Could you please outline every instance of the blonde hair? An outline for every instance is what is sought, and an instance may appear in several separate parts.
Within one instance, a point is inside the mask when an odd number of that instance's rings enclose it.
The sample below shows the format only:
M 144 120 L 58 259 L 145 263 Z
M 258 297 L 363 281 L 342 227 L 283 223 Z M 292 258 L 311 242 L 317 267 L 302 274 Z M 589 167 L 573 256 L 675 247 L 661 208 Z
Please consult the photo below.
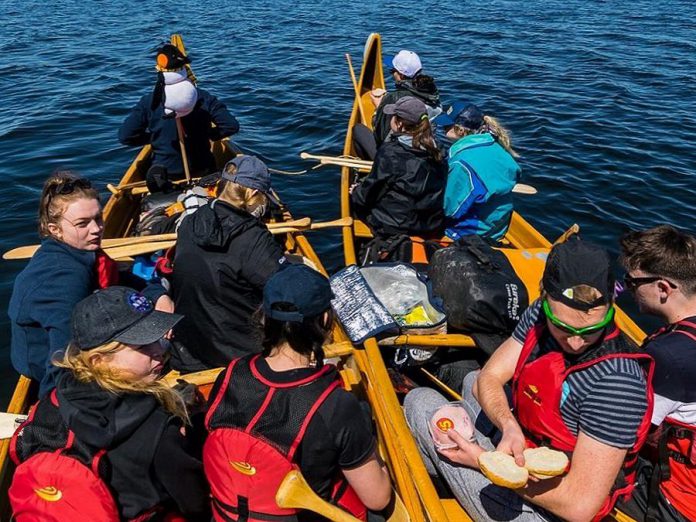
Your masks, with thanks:
M 79 199 L 93 199 L 99 201 L 99 195 L 96 189 L 92 188 L 89 181 L 70 171 L 57 171 L 44 182 L 38 211 L 39 233 L 41 237 L 52 237 L 48 224 L 57 224 L 65 212 L 69 204 Z
M 100 355 L 107 360 L 116 353 L 127 346 L 115 341 L 84 351 L 71 344 L 67 348 L 61 358 L 59 353 L 53 361 L 53 365 L 70 370 L 78 381 L 84 383 L 94 382 L 103 389 L 116 395 L 127 393 L 140 393 L 152 395 L 166 411 L 178 417 L 188 424 L 190 421 L 183 398 L 177 392 L 161 381 L 145 382 L 132 379 L 126 371 L 118 371 L 104 363 L 94 363 L 91 359 L 93 355 Z
M 498 120 L 491 116 L 484 115 L 483 119 L 483 123 L 479 129 L 472 130 L 457 124 L 454 125 L 456 132 L 463 137 L 464 136 L 472 134 L 490 133 L 501 146 L 514 158 L 518 158 L 519 154 L 512 148 L 509 131 L 498 122 Z
M 604 297 L 599 290 L 591 286 L 582 284 L 572 287 L 573 295 L 573 300 L 585 304 L 591 304 Z M 542 285 L 541 290 L 541 298 L 543 299 L 548 297 L 548 293 L 544 290 Z
M 267 205 L 268 199 L 266 195 L 259 191 L 225 179 L 220 179 L 217 186 L 217 198 L 224 202 L 246 211 L 252 213 L 259 207 Z M 233 175 L 236 171 L 236 166 L 229 162 L 225 167 L 225 172 Z

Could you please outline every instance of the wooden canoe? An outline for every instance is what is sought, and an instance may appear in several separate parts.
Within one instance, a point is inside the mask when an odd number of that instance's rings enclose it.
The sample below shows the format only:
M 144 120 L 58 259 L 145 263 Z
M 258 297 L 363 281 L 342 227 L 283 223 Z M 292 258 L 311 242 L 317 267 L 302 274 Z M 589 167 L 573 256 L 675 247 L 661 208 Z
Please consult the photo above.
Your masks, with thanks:
M 373 402 L 378 388 L 371 386 L 369 377 L 363 369 L 368 363 L 364 353 L 356 353 L 340 326 L 336 323 L 333 330 L 333 340 L 327 348 L 327 356 L 338 358 L 342 366 L 340 371 L 345 387 L 363 399 Z M 137 220 L 142 194 L 135 194 L 129 190 L 123 190 L 111 196 L 104 208 L 105 238 L 123 238 L 130 234 Z M 10 520 L 11 516 L 7 493 L 14 467 L 8 456 L 9 439 L 0 441 L 0 520 Z M 293 231 L 285 233 L 285 248 L 288 253 L 305 258 L 325 275 L 325 270 L 313 248 L 303 233 Z M 138 154 L 119 182 L 118 187 L 144 185 L 145 176 L 150 164 L 151 147 L 147 144 Z M 27 378 L 20 376 L 7 411 L 14 413 L 26 413 L 36 399 L 36 386 Z M 164 378 L 173 383 L 180 377 L 199 385 L 204 392 L 208 391 L 222 368 L 181 376 L 174 372 Z M 219 169 L 237 153 L 228 139 L 210 144 Z M 387 425 L 376 418 L 379 437 L 379 450 L 385 460 L 389 460 L 391 438 L 385 436 Z M 397 509 L 391 520 L 395 522 L 407 521 L 407 516 L 403 508 Z M 174 35 L 171 42 L 184 51 L 183 43 L 180 36 Z M 291 213 L 285 209 L 281 221 L 292 221 Z M 335 518 L 330 515 L 331 520 L 347 520 L 344 515 Z
M 406 471 L 397 477 L 397 488 L 409 510 L 413 520 L 450 521 L 471 520 L 456 500 L 439 496 L 427 472 L 414 440 L 411 435 L 398 399 L 390 380 L 376 339 L 368 339 L 362 348 L 370 368 L 370 384 L 379 390 L 380 408 L 378 412 L 394 438 L 385 446 L 389 452 L 390 466 Z M 370 96 L 370 90 L 377 88 L 385 88 L 380 34 L 373 33 L 367 39 L 364 50 L 362 67 L 344 144 L 343 157 L 356 157 L 352 139 L 352 131 L 354 124 L 362 122 L 370 127 L 375 108 Z M 551 246 L 550 242 L 516 211 L 504 241 L 507 246 L 529 252 L 547 251 Z M 443 346 L 474 347 L 475 343 L 471 337 L 461 333 L 449 334 L 400 336 L 380 341 L 380 344 L 407 344 L 411 346 Z M 344 260 L 347 265 L 356 263 L 356 253 L 362 243 L 372 237 L 369 228 L 362 222 L 355 220 L 353 227 L 343 229 Z M 354 168 L 343 167 L 341 171 L 341 216 L 351 216 L 349 188 L 359 174 Z M 520 275 L 530 294 L 530 300 L 538 297 L 538 289 L 543 267 L 543 262 L 530 263 L 529 271 Z M 621 329 L 639 345 L 646 334 L 621 310 L 617 309 L 617 322 Z M 616 514 L 619 520 L 627 521 L 624 514 Z M 578 227 L 574 225 L 566 234 L 576 232 Z

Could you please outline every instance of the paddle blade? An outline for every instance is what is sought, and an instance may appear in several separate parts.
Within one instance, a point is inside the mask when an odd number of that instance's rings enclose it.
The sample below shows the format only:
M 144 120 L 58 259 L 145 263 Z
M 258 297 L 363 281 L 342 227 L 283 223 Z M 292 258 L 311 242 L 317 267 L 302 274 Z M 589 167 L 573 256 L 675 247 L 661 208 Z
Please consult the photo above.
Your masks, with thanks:
M 293 470 L 287 474 L 280 486 L 276 494 L 276 502 L 280 507 L 310 510 L 323 516 L 335 522 L 360 522 L 359 520 L 348 513 L 320 498 L 309 486 L 299 471 Z

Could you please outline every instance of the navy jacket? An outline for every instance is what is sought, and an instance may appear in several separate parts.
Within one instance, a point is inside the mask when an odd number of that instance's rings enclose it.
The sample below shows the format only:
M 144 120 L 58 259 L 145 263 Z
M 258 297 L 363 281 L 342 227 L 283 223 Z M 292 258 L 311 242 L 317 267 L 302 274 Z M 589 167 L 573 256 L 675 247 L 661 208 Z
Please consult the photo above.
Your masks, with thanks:
M 141 146 L 151 143 L 154 153 L 152 165 L 163 165 L 171 175 L 184 173 L 175 119 L 163 119 L 164 111 L 163 103 L 152 111 L 151 106 L 153 93 L 149 93 L 141 98 L 119 129 L 118 137 L 120 142 L 129 146 Z M 216 141 L 239 131 L 239 123 L 229 112 L 224 104 L 211 94 L 202 89 L 198 89 L 198 101 L 193 111 L 181 119 L 185 134 L 185 141 L 189 167 L 192 173 L 201 173 L 215 170 L 215 161 L 210 149 L 209 140 Z
M 70 339 L 70 322 L 73 309 L 76 304 L 97 289 L 94 252 L 79 250 L 54 239 L 45 239 L 26 267 L 16 278 L 8 310 L 11 321 L 11 360 L 14 367 L 19 373 L 40 382 L 40 396 L 54 388 L 54 380 L 58 369 L 51 365 L 51 356 L 57 351 L 65 349 Z M 142 292 L 154 301 L 166 292 L 161 285 L 150 285 Z M 144 281 L 130 274 L 120 279 L 125 286 L 144 287 Z

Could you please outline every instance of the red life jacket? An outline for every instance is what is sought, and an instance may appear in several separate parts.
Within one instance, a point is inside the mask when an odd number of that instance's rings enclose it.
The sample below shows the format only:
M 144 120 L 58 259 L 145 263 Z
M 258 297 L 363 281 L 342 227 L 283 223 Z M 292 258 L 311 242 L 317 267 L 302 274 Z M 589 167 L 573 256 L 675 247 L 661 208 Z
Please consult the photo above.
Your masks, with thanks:
M 96 251 L 95 262 L 95 268 L 98 288 L 102 289 L 119 284 L 119 274 L 117 262 L 110 258 L 104 250 L 100 249 Z
M 578 439 L 564 423 L 561 412 L 562 385 L 570 373 L 585 369 L 602 361 L 614 358 L 634 359 L 640 363 L 646 374 L 648 407 L 639 427 L 635 443 L 628 451 L 623 466 L 609 496 L 593 520 L 599 520 L 609 513 L 619 498 L 628 498 L 634 489 L 638 452 L 645 441 L 649 430 L 653 406 L 652 377 L 654 362 L 648 355 L 637 352 L 628 342 L 615 325 L 607 333 L 599 346 L 575 365 L 570 365 L 560 350 L 544 350 L 542 346 L 547 333 L 545 325 L 535 325 L 526 337 L 513 378 L 513 403 L 516 417 L 525 434 L 528 447 L 545 446 L 571 454 Z
M 16 431 L 11 439 L 9 453 L 13 461 L 17 466 L 8 493 L 15 520 L 19 522 L 59 522 L 69 520 L 90 520 L 104 522 L 119 522 L 123 520 L 113 493 L 105 479 L 112 472 L 106 449 L 96 450 L 78 440 L 65 424 L 60 413 L 56 389 L 49 396 L 33 406 L 27 419 Z M 168 522 L 177 522 L 185 520 L 174 513 L 165 513 L 161 506 L 155 506 L 128 521 L 137 522 L 149 521 L 156 513 Z
M 661 430 L 658 445 L 658 461 L 654 471 L 656 475 L 651 482 L 651 489 L 659 487 L 664 495 L 676 510 L 690 520 L 696 520 L 696 426 L 683 423 L 667 417 L 660 426 Z M 659 336 L 666 335 L 681 335 L 685 337 L 684 341 L 689 343 L 689 339 L 696 349 L 696 324 L 689 321 L 681 321 L 659 330 L 647 339 L 644 346 Z M 651 491 L 650 503 L 655 509 L 658 498 L 657 491 Z M 650 505 L 648 513 L 650 516 Z
M 260 374 L 256 367 L 259 354 L 234 360 L 228 367 L 221 385 L 206 416 L 206 426 L 210 432 L 203 449 L 203 465 L 211 488 L 214 519 L 220 522 L 236 521 L 261 522 L 296 522 L 299 510 L 280 508 L 275 501 L 275 495 L 281 482 L 288 472 L 299 467 L 294 461 L 297 450 L 314 415 L 324 401 L 341 384 L 333 365 L 325 365 L 310 377 L 290 383 L 278 383 L 269 381 Z M 361 520 L 366 520 L 366 508 L 342 476 L 333 483 L 331 502 L 345 509 Z

